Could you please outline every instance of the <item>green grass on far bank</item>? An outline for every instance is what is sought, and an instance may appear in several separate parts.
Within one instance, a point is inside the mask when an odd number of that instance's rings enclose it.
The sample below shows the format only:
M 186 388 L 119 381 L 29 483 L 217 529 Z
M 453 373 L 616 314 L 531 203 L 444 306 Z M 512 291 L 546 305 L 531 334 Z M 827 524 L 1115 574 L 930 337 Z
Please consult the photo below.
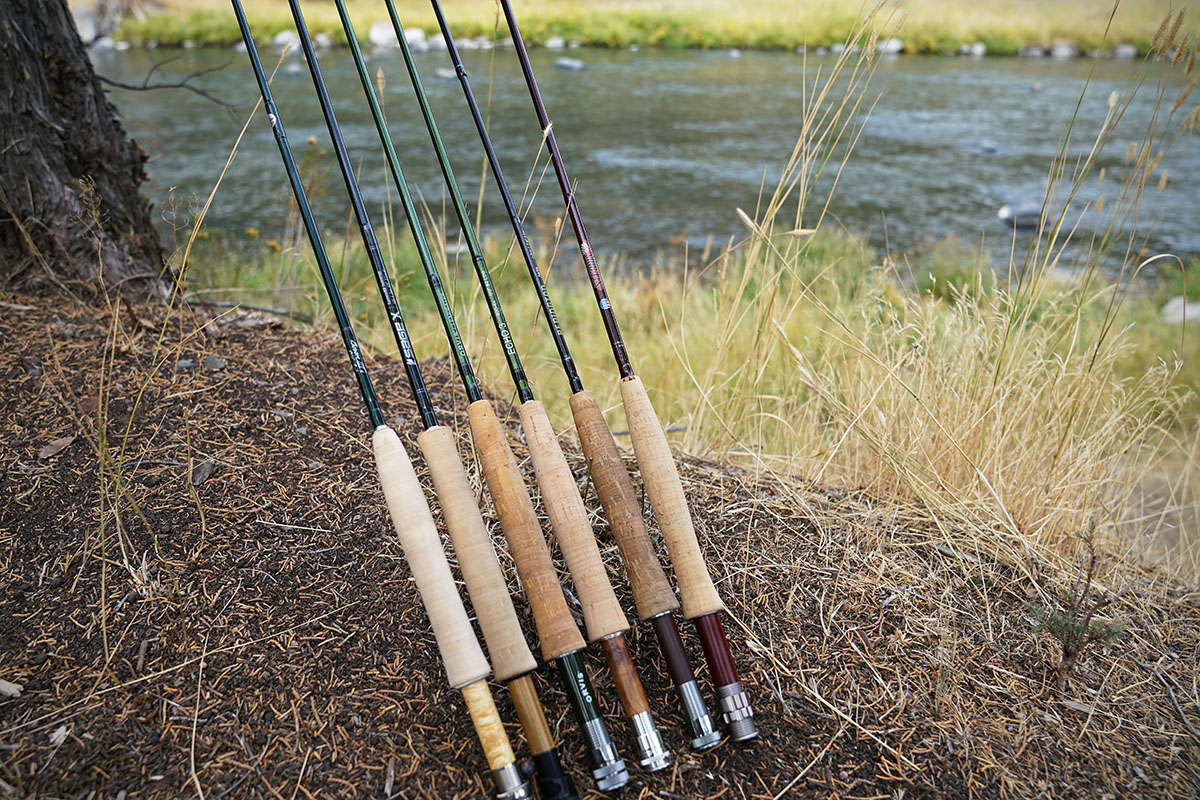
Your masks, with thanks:
M 527 41 L 538 44 L 555 35 L 593 46 L 651 46 L 709 48 L 791 49 L 800 45 L 819 47 L 847 40 L 862 9 L 857 2 L 827 2 L 823 0 L 760 0 L 748 3 L 731 3 L 720 0 L 589 0 L 548 0 L 514 4 Z M 1193 15 L 1200 5 L 1196 0 L 1122 0 L 1106 44 L 1104 34 L 1112 5 L 1102 0 L 996 0 L 987 4 L 960 0 L 899 0 L 885 4 L 878 23 L 885 31 L 906 15 L 901 38 L 908 52 L 956 52 L 963 43 L 982 42 L 992 54 L 1014 54 L 1023 46 L 1071 42 L 1084 50 L 1128 42 L 1145 52 L 1165 12 L 1187 8 Z M 164 0 L 162 10 L 127 20 L 117 36 L 136 43 L 228 45 L 240 39 L 229 5 L 221 0 Z M 494 2 L 446 2 L 446 12 L 455 36 L 507 36 Z M 286 3 L 280 0 L 246 3 L 250 24 L 262 41 L 293 26 Z M 309 3 L 304 7 L 310 30 L 344 40 L 333 3 Z M 396 0 L 405 26 L 437 31 L 428 3 L 418 0 Z M 359 35 L 365 37 L 370 23 L 388 19 L 383 3 L 352 0 L 348 3 Z

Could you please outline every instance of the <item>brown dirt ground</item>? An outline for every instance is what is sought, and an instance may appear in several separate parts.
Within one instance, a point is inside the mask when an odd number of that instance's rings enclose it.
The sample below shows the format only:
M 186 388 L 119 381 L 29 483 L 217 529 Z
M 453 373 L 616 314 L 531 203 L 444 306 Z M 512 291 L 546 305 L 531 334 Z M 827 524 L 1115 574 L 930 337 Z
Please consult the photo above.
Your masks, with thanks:
M 200 797 L 387 797 L 485 797 L 489 789 L 483 759 L 459 696 L 445 684 L 431 635 L 381 503 L 362 412 L 337 337 L 294 330 L 253 315 L 160 312 L 9 294 L 0 296 L 0 678 L 25 685 L 20 697 L 0 700 L 0 797 L 83 798 Z M 1039 593 L 1025 570 L 952 550 L 917 510 L 881 499 L 690 460 L 681 467 L 705 548 L 732 611 L 727 629 L 757 711 L 759 740 L 688 753 L 670 686 L 645 625 L 630 634 L 636 661 L 676 763 L 654 776 L 638 772 L 621 796 L 643 798 L 1146 796 L 1181 798 L 1200 795 L 1199 593 L 1172 588 L 1153 572 L 1140 573 L 1114 612 L 1128 630 L 1116 644 L 1085 656 L 1063 699 L 1053 693 L 1054 642 L 1033 629 L 1027 603 Z M 538 686 L 578 785 L 593 797 L 582 744 L 560 690 L 542 669 Z M 415 413 L 397 360 L 374 356 L 370 361 L 386 410 L 415 454 Z M 465 403 L 446 364 L 431 362 L 426 370 L 434 395 L 458 430 L 465 429 Z M 589 656 L 617 743 L 629 755 L 631 740 L 598 655 Z M 633 609 L 611 538 L 598 516 L 603 552 L 626 609 Z M 518 752 L 524 752 L 509 698 L 494 691 Z M 564 444 L 582 482 L 583 462 L 572 439 Z M 46 444 L 76 436 L 59 454 L 39 456 Z M 702 661 L 694 634 L 684 631 L 698 665 Z

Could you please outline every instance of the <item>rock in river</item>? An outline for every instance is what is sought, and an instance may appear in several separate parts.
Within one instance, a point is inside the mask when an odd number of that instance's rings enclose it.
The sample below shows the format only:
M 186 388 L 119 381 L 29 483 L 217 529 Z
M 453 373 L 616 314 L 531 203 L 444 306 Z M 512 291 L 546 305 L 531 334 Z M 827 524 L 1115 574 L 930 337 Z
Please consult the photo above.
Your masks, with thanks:
M 1160 319 L 1169 324 L 1175 324 L 1200 322 L 1200 302 L 1188 302 L 1185 296 L 1174 296 L 1160 309 Z
M 378 21 L 371 24 L 368 33 L 368 40 L 373 46 L 381 48 L 398 47 L 398 42 L 393 28 L 389 22 Z
M 1014 229 L 1030 229 L 1035 228 L 1039 225 L 1041 218 L 1041 207 L 1037 205 L 1027 204 L 1010 205 L 1006 204 L 999 209 L 997 213 L 998 218 Z
M 555 60 L 555 66 L 560 69 L 568 71 L 577 72 L 583 71 L 586 66 L 582 60 L 574 58 L 563 57 Z
M 896 37 L 891 37 L 878 44 L 878 53 L 881 55 L 896 55 L 901 53 L 904 48 L 902 41 Z
M 294 31 L 287 30 L 277 33 L 272 39 L 272 48 L 277 51 L 282 51 L 290 45 L 293 49 L 293 52 L 300 47 L 300 41 L 298 36 Z

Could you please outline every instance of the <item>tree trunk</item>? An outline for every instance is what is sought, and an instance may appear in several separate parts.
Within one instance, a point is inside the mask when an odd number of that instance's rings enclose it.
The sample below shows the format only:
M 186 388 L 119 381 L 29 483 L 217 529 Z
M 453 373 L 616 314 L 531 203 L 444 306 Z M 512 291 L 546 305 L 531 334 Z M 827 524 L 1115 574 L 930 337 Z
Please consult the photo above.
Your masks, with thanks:
M 107 101 L 64 0 L 1 0 L 0 5 L 0 274 L 11 284 L 30 287 L 48 281 L 60 286 L 96 287 L 98 282 L 141 292 L 161 291 L 163 252 L 151 218 L 151 206 L 139 193 L 139 185 L 146 180 L 144 151 L 124 133 L 115 108 Z

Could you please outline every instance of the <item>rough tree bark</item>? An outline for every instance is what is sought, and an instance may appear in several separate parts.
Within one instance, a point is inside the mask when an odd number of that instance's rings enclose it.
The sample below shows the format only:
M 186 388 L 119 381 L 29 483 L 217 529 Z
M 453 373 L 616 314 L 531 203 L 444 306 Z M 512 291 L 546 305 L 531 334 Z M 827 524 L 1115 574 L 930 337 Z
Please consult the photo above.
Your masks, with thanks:
M 0 5 L 0 273 L 10 284 L 27 286 L 49 280 L 58 285 L 96 286 L 98 282 L 142 292 L 160 289 L 159 277 L 163 270 L 163 251 L 151 218 L 151 206 L 139 192 L 147 156 L 124 132 L 115 109 L 107 100 L 74 25 L 65 0 L 1 0 Z

